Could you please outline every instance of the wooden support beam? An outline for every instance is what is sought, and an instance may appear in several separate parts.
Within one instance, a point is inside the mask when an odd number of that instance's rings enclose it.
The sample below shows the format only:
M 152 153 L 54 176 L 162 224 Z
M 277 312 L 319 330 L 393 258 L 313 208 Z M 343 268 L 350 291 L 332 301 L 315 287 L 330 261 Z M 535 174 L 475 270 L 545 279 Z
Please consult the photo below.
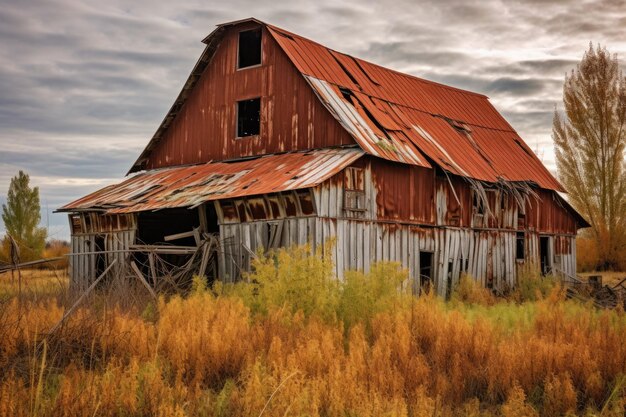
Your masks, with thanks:
M 204 245 L 203 250 L 202 257 L 200 266 L 198 271 L 198 275 L 202 277 L 203 276 L 205 276 L 207 266 L 211 250 L 212 250 L 212 242 L 208 242 Z
M 155 261 L 155 254 L 151 252 L 148 256 L 149 264 L 150 267 L 152 280 L 156 288 L 157 285 L 157 275 Z
M 132 261 L 131 262 L 131 267 L 140 281 L 147 289 L 152 297 L 156 300 L 157 296 L 153 289 L 145 279 L 145 278 L 139 269 L 134 260 Z
M 101 274 L 87 289 L 72 306 L 63 316 L 59 322 L 47 333 L 51 334 L 59 328 L 63 322 L 67 319 L 86 297 L 97 285 L 104 277 L 107 273 L 116 263 L 118 259 L 114 259 L 109 265 Z
M 196 234 L 196 228 L 193 229 L 193 230 L 186 232 L 179 233 L 170 235 L 164 237 L 164 241 L 168 242 L 171 241 L 185 238 L 192 237 Z

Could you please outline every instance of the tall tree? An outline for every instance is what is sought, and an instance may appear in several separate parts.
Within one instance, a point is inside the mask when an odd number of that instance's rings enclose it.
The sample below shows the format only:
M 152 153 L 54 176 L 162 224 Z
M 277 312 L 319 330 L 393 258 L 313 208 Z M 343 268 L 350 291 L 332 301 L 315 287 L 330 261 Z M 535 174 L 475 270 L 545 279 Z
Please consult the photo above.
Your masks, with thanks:
M 38 187 L 30 188 L 29 183 L 29 176 L 22 171 L 19 171 L 18 175 L 12 178 L 8 192 L 7 203 L 2 206 L 3 211 L 2 216 L 6 231 L 18 244 L 21 260 L 27 260 L 36 259 L 40 257 L 44 248 L 47 235 L 46 229 L 38 227 L 41 218 L 40 207 L 39 191 Z
M 591 43 L 577 68 L 565 77 L 563 90 L 564 114 L 555 111 L 553 123 L 553 134 L 559 178 L 567 190 L 572 205 L 588 219 L 592 227 L 591 233 L 598 246 L 600 256 L 598 268 L 616 268 L 626 249 L 626 169 L 624 153 L 626 144 L 626 79 L 620 70 L 617 57 L 598 45 L 595 49 Z

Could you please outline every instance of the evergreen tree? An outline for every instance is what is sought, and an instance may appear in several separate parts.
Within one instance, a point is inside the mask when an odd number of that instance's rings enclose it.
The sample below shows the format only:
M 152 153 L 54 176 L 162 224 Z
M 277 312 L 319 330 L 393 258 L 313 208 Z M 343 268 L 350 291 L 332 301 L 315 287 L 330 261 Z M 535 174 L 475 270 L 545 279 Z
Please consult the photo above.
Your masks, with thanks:
M 2 219 L 4 223 L 6 231 L 18 244 L 21 262 L 40 258 L 45 245 L 45 241 L 47 234 L 46 229 L 38 227 L 41 218 L 40 209 L 39 191 L 38 187 L 30 188 L 29 183 L 29 176 L 22 171 L 19 171 L 18 175 L 12 178 L 8 192 L 7 203 L 2 205 Z M 5 245 L 10 240 L 5 238 Z
M 566 76 L 563 90 L 564 116 L 555 111 L 553 127 L 553 134 L 559 178 L 569 193 L 569 199 L 573 206 L 586 217 L 592 226 L 591 233 L 597 244 L 599 255 L 598 267 L 602 269 L 617 268 L 626 250 L 626 170 L 624 154 L 626 143 L 626 79 L 620 71 L 617 57 L 599 46 L 595 50 L 591 44 L 576 69 Z

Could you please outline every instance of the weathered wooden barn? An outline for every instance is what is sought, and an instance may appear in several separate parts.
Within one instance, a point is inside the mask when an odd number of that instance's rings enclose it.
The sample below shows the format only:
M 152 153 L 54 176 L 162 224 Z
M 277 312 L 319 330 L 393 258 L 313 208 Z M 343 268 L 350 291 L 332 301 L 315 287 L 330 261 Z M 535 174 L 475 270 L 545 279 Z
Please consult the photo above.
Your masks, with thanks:
M 69 213 L 72 236 L 72 278 L 75 285 L 85 286 L 116 260 L 117 269 L 129 264 L 152 285 L 159 280 L 154 254 L 166 254 L 165 262 L 229 280 L 238 280 L 257 250 L 307 243 L 318 245 L 333 237 L 336 241 L 332 254 L 339 278 L 346 269 L 368 270 L 373 262 L 387 260 L 402 262 L 416 283 L 433 285 L 442 296 L 448 294 L 462 272 L 467 272 L 488 287 L 499 288 L 515 285 L 517 265 L 532 261 L 546 272 L 553 270 L 575 275 L 577 230 L 588 224 L 561 196 L 563 188 L 485 96 L 400 73 L 333 50 L 295 34 L 254 19 L 222 24 L 203 41 L 206 47 L 169 112 L 123 182 L 95 192 L 59 209 Z M 210 249 L 206 242 L 216 236 Z

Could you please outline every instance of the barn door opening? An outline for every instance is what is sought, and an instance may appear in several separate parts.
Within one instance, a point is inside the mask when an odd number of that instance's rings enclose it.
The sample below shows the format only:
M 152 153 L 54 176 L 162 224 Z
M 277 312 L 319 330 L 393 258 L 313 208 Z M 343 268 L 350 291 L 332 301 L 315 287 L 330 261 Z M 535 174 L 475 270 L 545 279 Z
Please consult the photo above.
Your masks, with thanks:
M 542 275 L 547 275 L 550 271 L 552 266 L 550 260 L 549 237 L 545 236 L 540 236 L 540 255 L 541 271 Z
M 107 266 L 106 261 L 105 235 L 101 234 L 94 236 L 94 252 L 96 252 L 95 259 L 95 274 L 93 278 L 94 280 L 98 278 L 105 270 Z
M 433 253 L 425 251 L 420 251 L 419 255 L 420 275 L 420 284 L 421 292 L 429 292 L 432 287 L 433 279 Z

